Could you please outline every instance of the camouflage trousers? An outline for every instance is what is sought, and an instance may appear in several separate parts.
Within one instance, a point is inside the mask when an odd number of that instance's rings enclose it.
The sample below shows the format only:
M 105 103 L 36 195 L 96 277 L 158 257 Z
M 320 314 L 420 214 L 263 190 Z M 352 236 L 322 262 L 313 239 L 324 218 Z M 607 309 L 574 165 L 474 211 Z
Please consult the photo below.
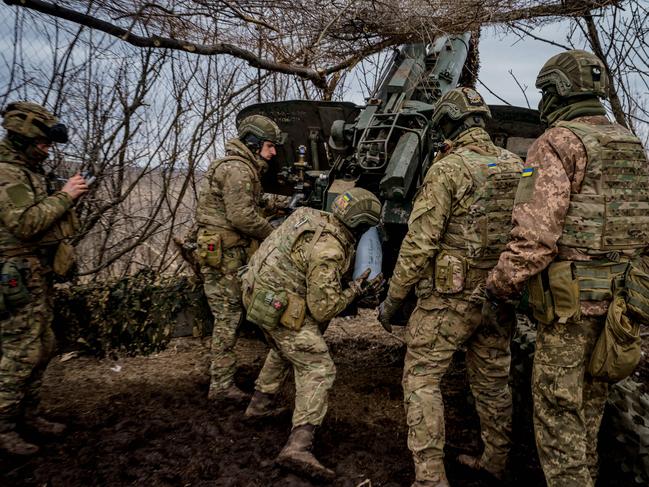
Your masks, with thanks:
M 445 438 L 444 411 L 440 383 L 451 362 L 453 354 L 462 346 L 466 346 L 466 364 L 470 383 L 481 425 L 481 436 L 484 446 L 482 461 L 493 472 L 499 473 L 504 470 L 511 442 L 512 399 L 508 383 L 510 364 L 510 343 L 515 323 L 514 313 L 499 312 L 498 324 L 482 322 L 482 305 L 459 299 L 442 298 L 434 295 L 419 303 L 408 323 L 405 336 L 407 345 L 403 377 L 404 401 L 408 427 L 408 446 L 413 454 L 416 479 L 420 481 L 435 480 L 445 471 L 443 462 Z
M 336 369 L 323 336 L 323 331 L 312 318 L 308 317 L 299 331 L 291 330 L 279 324 L 274 329 L 264 331 L 269 340 L 271 347 L 255 384 L 258 391 L 269 394 L 277 394 L 291 367 L 293 368 L 295 383 L 295 403 L 292 421 L 293 427 L 306 424 L 320 425 L 325 417 L 328 406 L 328 394 L 335 380 Z
M 47 278 L 35 267 L 26 285 L 31 295 L 31 302 L 17 310 L 13 310 L 9 316 L 0 318 L 0 432 L 14 429 L 17 423 L 25 413 L 29 414 L 35 412 L 39 403 L 42 378 L 48 364 L 55 351 L 55 338 L 51 328 L 51 323 L 53 316 L 51 301 L 51 287 Z
M 608 384 L 594 379 L 586 372 L 591 353 L 604 325 L 605 317 L 584 317 L 578 321 L 569 321 L 565 324 L 553 323 L 549 325 L 539 324 L 533 370 L 534 429 L 537 449 L 548 487 L 589 487 L 595 484 L 598 472 L 597 438 L 608 393 Z
M 238 246 L 224 249 L 220 268 L 215 268 L 208 266 L 202 266 L 201 271 L 204 281 L 204 291 L 214 318 L 211 346 L 212 358 L 210 368 L 210 388 L 218 390 L 231 386 L 236 369 L 236 360 L 234 349 L 236 342 L 236 332 L 242 318 L 241 284 L 237 274 L 239 268 L 247 263 L 247 255 L 245 247 Z

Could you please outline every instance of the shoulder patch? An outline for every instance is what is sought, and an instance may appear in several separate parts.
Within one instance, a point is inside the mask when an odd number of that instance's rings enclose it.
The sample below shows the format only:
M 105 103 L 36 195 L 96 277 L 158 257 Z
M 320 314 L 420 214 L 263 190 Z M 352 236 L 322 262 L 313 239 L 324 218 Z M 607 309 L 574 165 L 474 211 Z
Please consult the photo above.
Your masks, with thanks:
M 526 167 L 528 168 L 524 168 L 522 172 L 521 177 L 529 177 L 533 176 L 535 172 L 535 168 L 531 167 Z
M 4 190 L 7 194 L 12 203 L 17 207 L 26 206 L 33 203 L 33 194 L 31 188 L 27 185 L 23 183 L 19 183 L 6 187 Z

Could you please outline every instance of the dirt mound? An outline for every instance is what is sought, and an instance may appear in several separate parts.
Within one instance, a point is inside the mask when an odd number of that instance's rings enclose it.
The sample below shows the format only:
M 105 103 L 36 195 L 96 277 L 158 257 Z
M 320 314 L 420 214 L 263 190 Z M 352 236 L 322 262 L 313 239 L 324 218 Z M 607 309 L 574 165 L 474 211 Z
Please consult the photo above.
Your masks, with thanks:
M 0 486 L 118 486 L 135 485 L 158 486 L 310 486 L 315 484 L 275 467 L 273 461 L 290 433 L 290 414 L 264 423 L 245 421 L 242 407 L 215 408 L 206 402 L 208 354 L 205 340 L 190 338 L 173 339 L 167 350 L 150 356 L 114 359 L 82 357 L 63 362 L 57 357 L 47 371 L 44 389 L 44 405 L 52 417 L 67 422 L 72 429 L 59 441 L 31 437 L 43 445 L 42 453 L 30 459 L 0 458 Z M 387 337 L 367 313 L 358 318 L 337 320 L 327 333 L 338 371 L 325 424 L 320 428 L 315 452 L 325 465 L 333 467 L 337 474 L 334 486 L 409 486 L 413 479 L 413 469 L 406 443 L 407 432 L 402 404 L 401 375 L 404 349 L 398 338 Z M 452 486 L 480 486 L 486 483 L 451 460 L 458 452 L 479 452 L 478 422 L 465 378 L 462 353 L 458 354 L 444 382 L 447 429 L 447 467 Z M 516 485 L 544 486 L 529 432 L 518 426 L 512 464 Z M 235 381 L 250 393 L 267 348 L 261 341 L 242 338 L 236 349 L 241 365 Z M 292 401 L 292 380 L 287 382 L 280 399 L 289 406 Z M 604 485 L 617 485 L 611 480 Z

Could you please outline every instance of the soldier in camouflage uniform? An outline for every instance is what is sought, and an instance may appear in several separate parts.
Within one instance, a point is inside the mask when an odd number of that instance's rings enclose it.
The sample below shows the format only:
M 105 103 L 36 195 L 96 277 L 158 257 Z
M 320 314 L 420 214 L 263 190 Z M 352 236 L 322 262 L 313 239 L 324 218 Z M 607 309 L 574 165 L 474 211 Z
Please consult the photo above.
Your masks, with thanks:
M 419 300 L 406 329 L 407 348 L 403 378 L 404 400 L 409 430 L 408 445 L 414 456 L 416 480 L 413 486 L 448 486 L 443 460 L 444 438 L 444 416 L 440 382 L 457 350 L 465 345 L 468 373 L 480 420 L 484 451 L 480 459 L 463 454 L 458 460 L 471 467 L 485 470 L 500 479 L 503 475 L 511 441 L 511 394 L 508 384 L 510 361 L 510 342 L 516 318 L 511 309 L 501 308 L 492 311 L 490 319 L 483 318 L 484 285 L 488 272 L 494 265 L 507 240 L 514 197 L 522 168 L 522 160 L 513 153 L 495 146 L 484 129 L 486 117 L 491 115 L 480 94 L 470 88 L 455 88 L 441 98 L 432 116 L 433 127 L 450 140 L 450 146 L 431 166 L 417 195 L 386 299 L 380 306 L 379 321 L 391 332 L 390 320 L 413 287 Z
M 212 360 L 210 368 L 211 377 L 208 398 L 213 400 L 218 399 L 244 400 L 248 397 L 232 381 L 237 366 L 234 351 L 237 328 L 240 322 L 242 310 L 240 281 L 237 275 L 238 269 L 244 266 L 261 241 L 271 233 L 273 228 L 263 216 L 261 210 L 262 187 L 260 179 L 276 151 L 275 146 L 281 143 L 282 135 L 277 125 L 269 118 L 259 115 L 253 115 L 241 121 L 238 127 L 238 138 L 232 139 L 226 143 L 226 157 L 212 162 L 202 183 L 196 208 L 197 238 L 197 250 L 196 255 L 204 281 L 204 290 L 214 317 L 214 325 L 212 337 Z
M 333 214 L 309 208 L 301 208 L 294 212 L 261 246 L 250 262 L 249 269 L 243 278 L 243 298 L 248 320 L 260 326 L 272 347 L 256 382 L 256 390 L 246 411 L 246 417 L 265 417 L 275 413 L 274 399 L 291 366 L 294 372 L 296 392 L 292 432 L 277 460 L 281 465 L 315 477 L 333 478 L 334 472 L 320 464 L 311 452 L 315 427 L 321 424 L 326 413 L 328 393 L 335 379 L 335 367 L 322 335 L 329 321 L 357 299 L 378 293 L 383 279 L 379 274 L 370 284 L 365 282 L 369 271 L 344 289 L 341 277 L 348 272 L 353 256 L 356 239 L 370 226 L 378 224 L 381 206 L 377 198 L 370 192 L 359 188 L 354 188 L 337 197 L 333 204 Z
M 71 236 L 76 222 L 72 207 L 74 201 L 88 190 L 85 181 L 79 174 L 74 176 L 66 182 L 61 191 L 49 191 L 42 164 L 47 157 L 52 143 L 67 142 L 67 130 L 54 115 L 41 106 L 31 102 L 16 102 L 8 105 L 3 113 L 3 126 L 7 132 L 0 144 L 0 341 L 0 448 L 13 454 L 25 455 L 35 453 L 39 447 L 24 440 L 16 431 L 17 424 L 21 423 L 44 434 L 57 434 L 63 432 L 65 425 L 48 421 L 38 414 L 37 409 L 42 376 L 55 348 L 55 339 L 50 326 L 53 315 L 51 303 L 53 269 L 59 274 L 66 274 L 72 263 L 71 246 L 64 240 Z
M 646 249 L 649 242 L 647 215 L 649 207 L 649 167 L 640 141 L 625 128 L 608 120 L 599 98 L 607 97 L 607 77 L 603 63 L 591 53 L 575 50 L 561 53 L 548 60 L 537 77 L 536 86 L 543 91 L 539 107 L 541 118 L 550 127 L 531 146 L 515 202 L 511 239 L 487 281 L 487 291 L 494 301 L 520 296 L 525 284 L 529 285 L 529 301 L 539 326 L 533 372 L 534 425 L 538 453 L 549 487 L 587 487 L 595 484 L 598 472 L 597 439 L 607 394 L 607 384 L 589 375 L 587 368 L 594 345 L 603 328 L 608 305 L 630 258 Z

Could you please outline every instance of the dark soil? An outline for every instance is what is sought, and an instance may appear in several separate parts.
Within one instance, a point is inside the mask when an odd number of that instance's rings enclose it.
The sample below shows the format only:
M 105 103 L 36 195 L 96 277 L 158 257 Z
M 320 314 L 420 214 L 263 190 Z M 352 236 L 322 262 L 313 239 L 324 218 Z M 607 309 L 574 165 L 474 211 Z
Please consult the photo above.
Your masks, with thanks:
M 71 429 L 59 440 L 30 437 L 42 445 L 42 452 L 29 459 L 0 457 L 0 485 L 5 486 L 270 486 L 309 486 L 318 485 L 276 467 L 273 462 L 290 431 L 290 414 L 263 423 L 246 421 L 243 416 L 245 405 L 221 407 L 208 404 L 206 397 L 208 383 L 207 368 L 209 357 L 205 340 L 175 338 L 166 351 L 147 357 L 101 359 L 82 357 L 63 362 L 57 357 L 49 367 L 43 390 L 43 405 L 52 418 L 68 423 Z M 324 464 L 335 469 L 337 477 L 332 485 L 350 487 L 409 486 L 414 479 L 412 461 L 406 445 L 407 432 L 402 404 L 401 380 L 403 347 L 367 318 L 337 321 L 327 333 L 338 371 L 327 418 L 318 434 L 315 452 Z M 459 353 L 444 382 L 447 444 L 447 470 L 452 486 L 481 486 L 490 484 L 452 461 L 459 452 L 480 452 L 478 426 Z M 529 422 L 517 421 L 516 443 L 512 457 L 513 485 L 544 486 L 531 438 Z M 235 379 L 241 388 L 251 393 L 266 350 L 264 343 L 244 337 L 236 345 L 241 367 Z M 281 399 L 289 406 L 292 400 L 292 381 L 288 381 Z

